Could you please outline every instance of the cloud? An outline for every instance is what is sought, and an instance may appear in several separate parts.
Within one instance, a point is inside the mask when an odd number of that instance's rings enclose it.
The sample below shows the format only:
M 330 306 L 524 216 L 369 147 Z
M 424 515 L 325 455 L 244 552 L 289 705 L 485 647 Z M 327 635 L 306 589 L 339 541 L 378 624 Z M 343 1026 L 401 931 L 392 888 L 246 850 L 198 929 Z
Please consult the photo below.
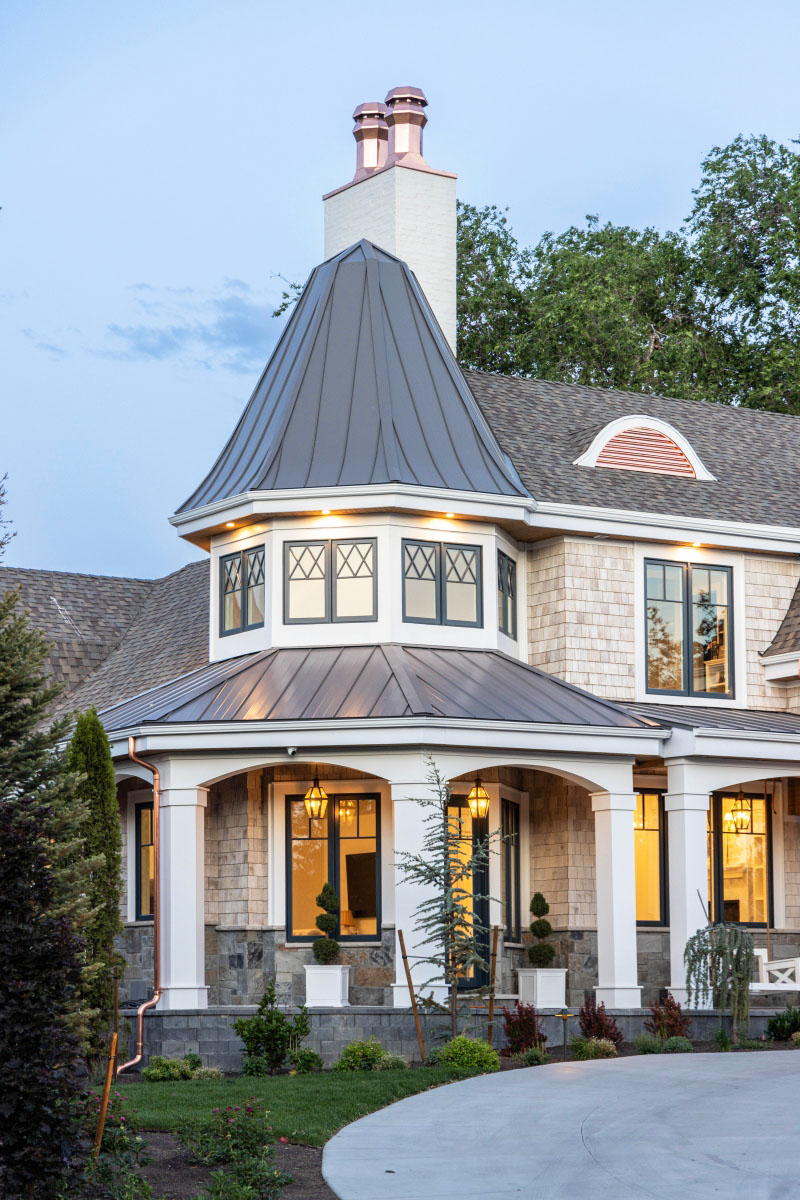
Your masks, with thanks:
M 105 356 L 128 360 L 186 359 L 209 368 L 219 367 L 236 372 L 249 372 L 265 363 L 280 333 L 280 324 L 271 317 L 279 297 L 256 289 L 241 279 L 225 278 L 220 294 L 205 295 L 193 288 L 157 288 L 143 282 L 131 285 L 129 290 L 134 293 L 134 307 L 147 319 L 128 323 L 114 322 L 106 326 L 107 344 L 101 353 Z
M 33 342 L 35 348 L 47 353 L 53 359 L 59 359 L 67 356 L 68 352 L 60 345 L 50 340 L 43 338 L 31 328 L 23 328 L 21 331 L 26 338 Z

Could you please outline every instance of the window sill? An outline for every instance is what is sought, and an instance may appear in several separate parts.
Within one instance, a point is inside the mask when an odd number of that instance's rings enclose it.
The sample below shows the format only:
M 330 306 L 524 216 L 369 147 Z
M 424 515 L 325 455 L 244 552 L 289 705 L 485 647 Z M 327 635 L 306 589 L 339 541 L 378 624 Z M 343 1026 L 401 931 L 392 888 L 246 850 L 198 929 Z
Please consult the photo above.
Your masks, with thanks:
M 337 940 L 342 949 L 355 948 L 374 948 L 383 946 L 382 940 L 362 941 L 352 941 L 341 938 L 335 940 Z M 313 942 L 293 943 L 287 941 L 283 947 L 288 950 L 307 949 L 311 949 Z

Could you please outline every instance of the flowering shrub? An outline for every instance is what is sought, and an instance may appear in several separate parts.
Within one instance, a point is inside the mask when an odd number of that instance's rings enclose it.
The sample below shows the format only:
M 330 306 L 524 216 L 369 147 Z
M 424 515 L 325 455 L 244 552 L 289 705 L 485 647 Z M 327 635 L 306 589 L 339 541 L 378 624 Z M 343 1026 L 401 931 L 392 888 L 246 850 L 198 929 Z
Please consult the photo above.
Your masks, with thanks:
M 604 1058 L 612 1058 L 617 1056 L 616 1044 L 608 1038 L 586 1037 L 573 1037 L 571 1044 L 576 1059 L 583 1061 Z
M 510 1057 L 534 1047 L 542 1048 L 547 1039 L 541 1028 L 540 1018 L 536 1015 L 535 1006 L 517 1003 L 512 1011 L 502 1008 L 505 1035 L 507 1044 L 500 1053 L 505 1057 Z
M 667 992 L 663 1003 L 654 1002 L 650 1005 L 651 1017 L 644 1021 L 644 1026 L 648 1033 L 661 1038 L 681 1037 L 688 1038 L 691 1022 L 683 1012 L 680 1003 L 673 997 L 671 993 Z
M 229 1170 L 214 1173 L 207 1195 L 214 1200 L 275 1200 L 292 1178 L 277 1168 L 274 1162 L 274 1134 L 261 1100 L 252 1096 L 247 1104 L 214 1109 L 209 1120 L 200 1125 L 184 1124 L 177 1131 L 177 1139 L 189 1152 L 195 1162 L 205 1165 L 225 1165 Z
M 113 1090 L 109 1098 L 100 1153 L 96 1163 L 89 1155 L 80 1177 L 63 1193 L 64 1197 L 79 1197 L 83 1200 L 149 1200 L 153 1194 L 150 1187 L 140 1176 L 141 1168 L 147 1160 L 144 1145 L 134 1118 L 123 1114 L 122 1107 L 127 1097 Z M 87 1150 L 93 1143 L 97 1128 L 102 1100 L 101 1092 L 92 1089 L 83 1099 L 80 1108 L 80 1120 L 83 1137 Z
M 387 1051 L 377 1064 L 375 1069 L 382 1070 L 408 1069 L 409 1064 L 402 1054 Z
M 581 1034 L 584 1039 L 594 1039 L 609 1040 L 616 1048 L 623 1042 L 623 1035 L 613 1018 L 606 1013 L 605 1005 L 602 1001 L 598 1006 L 594 997 L 590 995 L 579 1012 L 579 1023 Z

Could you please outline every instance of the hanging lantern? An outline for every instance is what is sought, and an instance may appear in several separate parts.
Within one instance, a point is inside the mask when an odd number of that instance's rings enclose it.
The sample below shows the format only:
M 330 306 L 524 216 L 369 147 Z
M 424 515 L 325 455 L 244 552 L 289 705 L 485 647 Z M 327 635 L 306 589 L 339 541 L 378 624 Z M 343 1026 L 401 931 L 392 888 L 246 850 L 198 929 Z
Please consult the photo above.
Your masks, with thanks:
M 749 832 L 751 828 L 751 803 L 749 799 L 740 792 L 733 806 L 732 813 L 736 833 Z
M 470 791 L 467 798 L 471 814 L 474 819 L 484 819 L 488 814 L 490 803 L 490 796 L 482 785 L 479 775 L 477 775 L 473 786 Z
M 327 794 L 321 786 L 319 782 L 318 775 L 314 775 L 313 785 L 309 788 L 304 797 L 306 811 L 310 819 L 320 819 L 324 817 L 327 809 L 328 802 L 328 798 Z

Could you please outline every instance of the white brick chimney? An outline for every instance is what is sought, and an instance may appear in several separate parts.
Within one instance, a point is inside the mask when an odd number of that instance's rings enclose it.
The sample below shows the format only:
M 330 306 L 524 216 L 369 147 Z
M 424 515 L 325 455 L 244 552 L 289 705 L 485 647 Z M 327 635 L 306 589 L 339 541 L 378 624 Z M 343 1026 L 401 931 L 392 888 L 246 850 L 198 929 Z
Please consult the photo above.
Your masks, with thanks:
M 355 123 L 353 132 L 357 145 L 357 168 L 353 181 L 325 195 L 325 259 L 364 238 L 407 262 L 411 266 L 454 353 L 456 348 L 456 175 L 431 169 L 422 156 L 422 132 L 427 120 L 424 110 L 428 102 L 420 89 L 413 87 L 396 87 L 389 92 L 384 105 L 377 102 L 359 105 L 353 114 Z

